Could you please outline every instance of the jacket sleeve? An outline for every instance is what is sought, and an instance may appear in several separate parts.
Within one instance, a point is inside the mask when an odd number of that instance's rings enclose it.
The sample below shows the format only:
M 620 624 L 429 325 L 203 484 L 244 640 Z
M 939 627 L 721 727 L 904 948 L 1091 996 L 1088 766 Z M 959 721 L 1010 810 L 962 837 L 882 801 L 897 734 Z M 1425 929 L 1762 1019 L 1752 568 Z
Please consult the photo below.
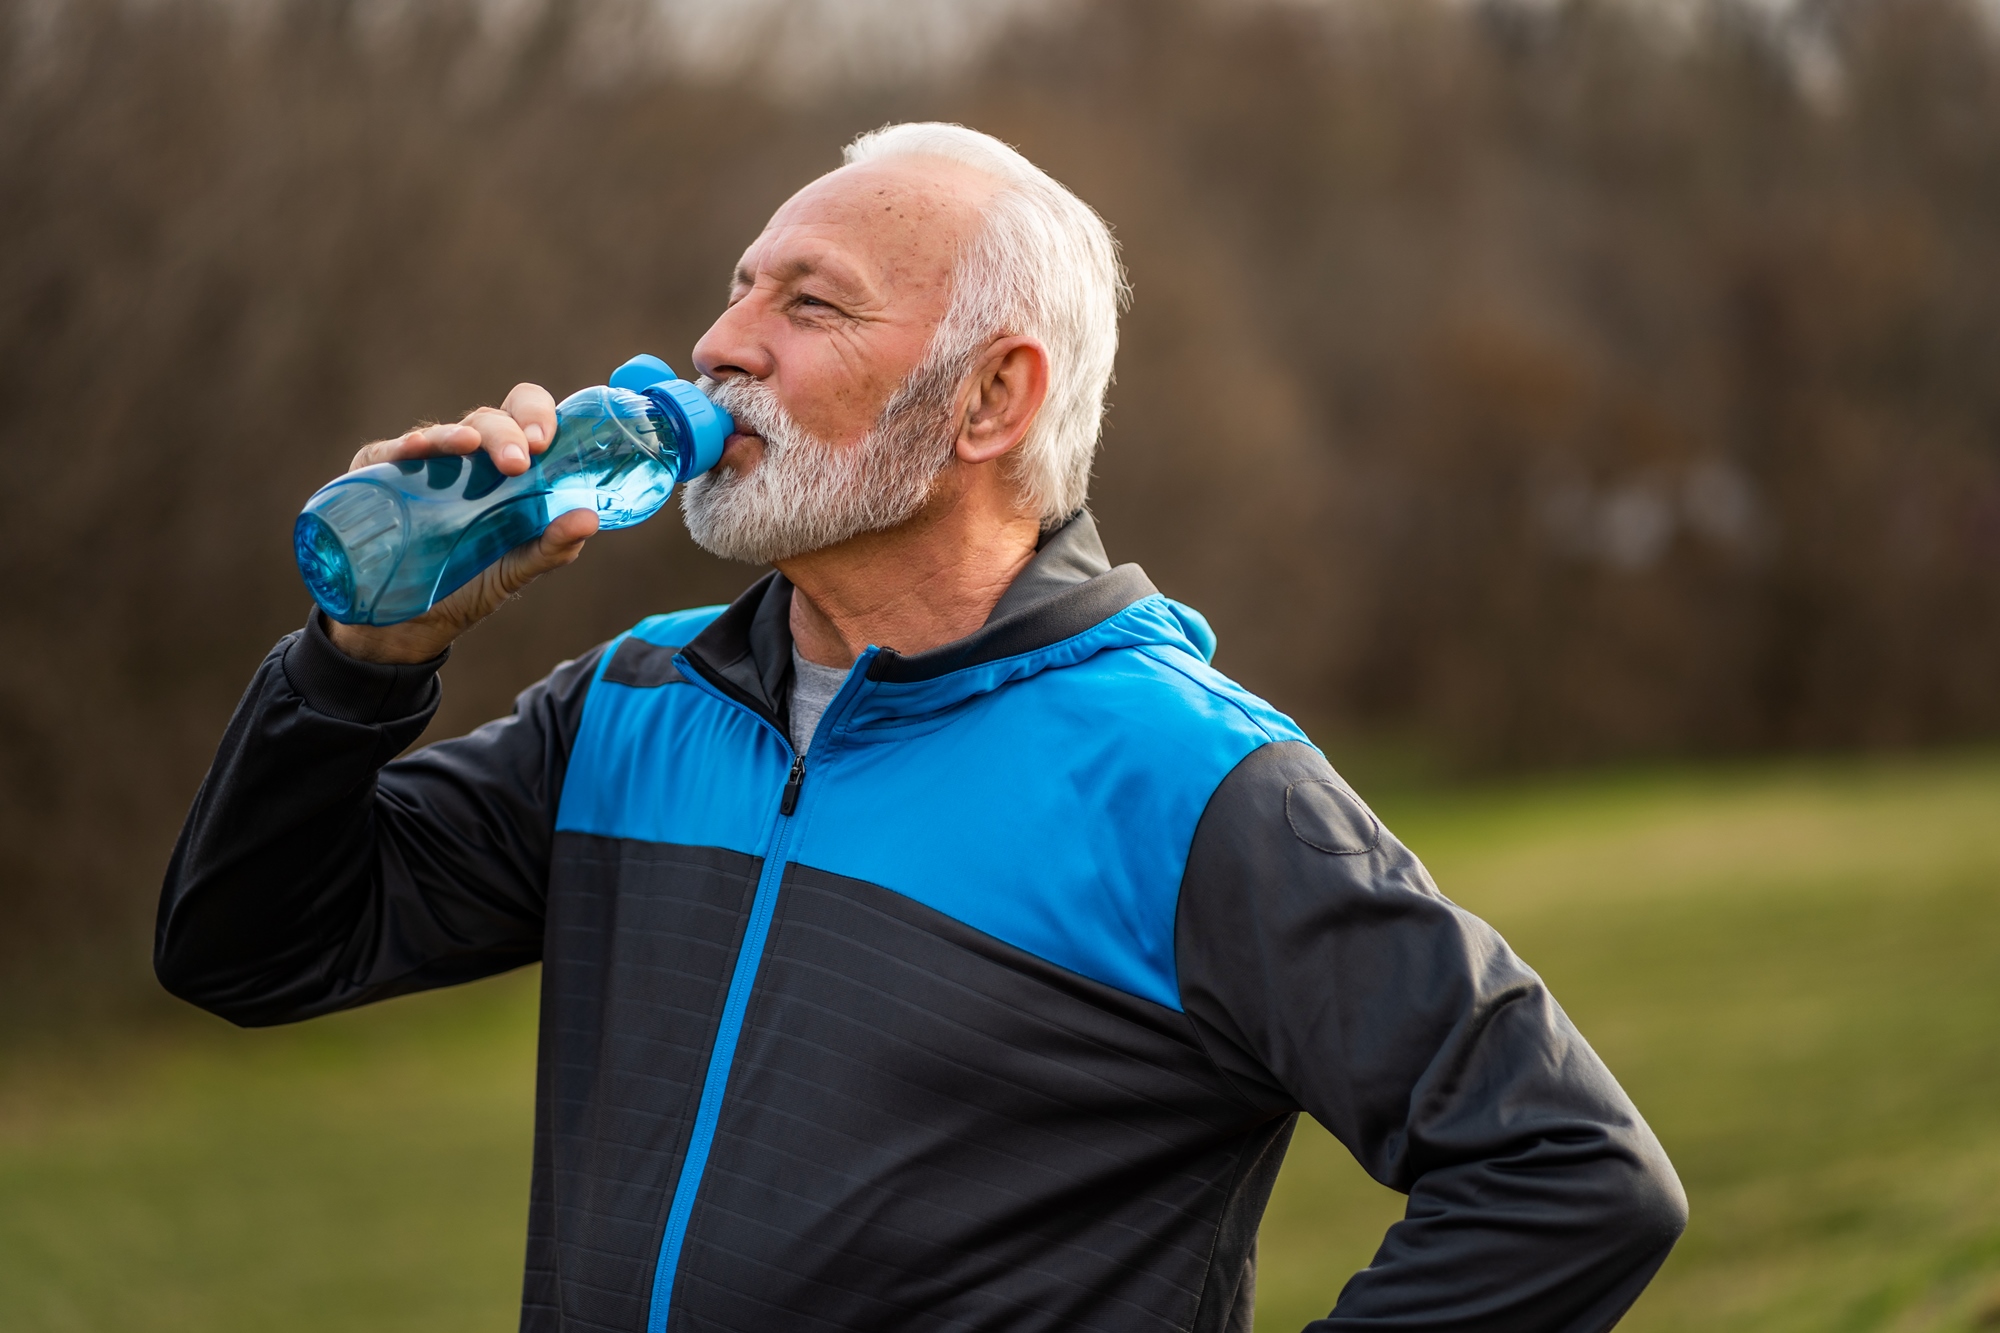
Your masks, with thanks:
M 415 666 L 382 666 L 349 659 L 331 644 L 315 615 L 307 629 L 280 642 L 263 662 L 238 706 L 186 821 L 166 874 L 156 929 L 154 969 L 169 992 L 246 1027 L 291 1021 L 412 991 L 462 982 L 534 961 L 541 956 L 546 883 L 555 811 L 581 711 L 601 649 L 560 668 L 519 696 L 512 716 L 390 762 L 422 733 L 439 703 L 438 660 Z
M 1196 831 L 1182 893 L 1177 942 L 1184 1010 L 1213 1057 L 1247 1097 L 1275 1113 L 1302 1108 L 1342 1141 L 1375 1179 L 1410 1196 L 1406 1214 L 1312 1333 L 1359 1333 L 1363 1330 L 1595 1333 L 1610 1328 L 1644 1288 L 1686 1224 L 1686 1199 L 1663 1151 L 1635 1108 L 1544 987 L 1489 926 L 1442 898 L 1419 862 L 1389 834 L 1311 746 L 1282 742 L 1252 753 L 1216 791 Z

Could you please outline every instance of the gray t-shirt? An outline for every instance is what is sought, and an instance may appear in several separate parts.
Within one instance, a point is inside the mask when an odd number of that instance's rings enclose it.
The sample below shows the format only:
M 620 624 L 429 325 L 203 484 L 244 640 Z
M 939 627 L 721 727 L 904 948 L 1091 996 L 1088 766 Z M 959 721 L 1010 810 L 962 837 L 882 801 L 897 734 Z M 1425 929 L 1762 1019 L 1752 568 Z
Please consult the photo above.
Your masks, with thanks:
M 808 751 L 814 731 L 822 715 L 847 678 L 850 669 L 824 666 L 804 659 L 794 646 L 792 654 L 795 676 L 790 708 L 790 730 L 795 749 L 802 757 Z

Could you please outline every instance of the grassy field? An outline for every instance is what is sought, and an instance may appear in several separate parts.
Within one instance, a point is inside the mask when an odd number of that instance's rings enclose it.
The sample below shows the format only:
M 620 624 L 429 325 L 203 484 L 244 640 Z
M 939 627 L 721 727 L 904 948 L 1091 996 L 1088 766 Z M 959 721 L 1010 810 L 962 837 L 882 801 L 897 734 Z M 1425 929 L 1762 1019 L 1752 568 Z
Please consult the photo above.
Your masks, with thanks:
M 1647 1332 L 1930 1333 L 2000 1327 L 2000 760 L 1985 757 L 1635 776 L 1380 799 L 1383 815 L 1426 858 L 1447 894 L 1496 923 L 1538 969 L 1656 1127 L 1687 1183 L 1694 1217 L 1688 1236 L 1622 1328 Z M 274 1033 L 195 1028 L 149 1041 L 19 1057 L 0 1079 L 0 1328 L 28 1330 L 496 1330 L 512 1327 L 522 1239 L 532 1075 L 533 975 L 523 975 Z M 1292 1330 L 1323 1311 L 1401 1208 L 1316 1127 L 1303 1125 L 1264 1229 L 1259 1330 Z

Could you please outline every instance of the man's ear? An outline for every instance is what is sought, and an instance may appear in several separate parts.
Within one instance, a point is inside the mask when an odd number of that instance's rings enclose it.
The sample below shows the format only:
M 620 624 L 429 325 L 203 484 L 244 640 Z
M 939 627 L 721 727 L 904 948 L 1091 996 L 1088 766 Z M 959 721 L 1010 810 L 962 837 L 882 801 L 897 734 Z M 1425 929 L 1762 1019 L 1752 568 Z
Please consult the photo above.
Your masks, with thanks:
M 955 445 L 956 456 L 963 462 L 977 464 L 998 459 L 1019 444 L 1043 404 L 1048 389 L 1048 355 L 1037 339 L 1015 334 L 991 343 L 962 390 L 960 428 Z

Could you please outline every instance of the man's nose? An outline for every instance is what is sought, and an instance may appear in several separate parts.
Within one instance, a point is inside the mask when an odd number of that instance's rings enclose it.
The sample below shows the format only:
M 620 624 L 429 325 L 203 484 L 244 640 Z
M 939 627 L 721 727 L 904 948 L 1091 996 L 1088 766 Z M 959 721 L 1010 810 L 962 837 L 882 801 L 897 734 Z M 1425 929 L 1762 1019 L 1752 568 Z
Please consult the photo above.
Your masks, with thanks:
M 724 311 L 695 345 L 693 359 L 698 373 L 719 381 L 741 375 L 759 379 L 768 378 L 775 367 L 767 340 L 760 336 L 758 302 L 753 296 L 736 302 Z

